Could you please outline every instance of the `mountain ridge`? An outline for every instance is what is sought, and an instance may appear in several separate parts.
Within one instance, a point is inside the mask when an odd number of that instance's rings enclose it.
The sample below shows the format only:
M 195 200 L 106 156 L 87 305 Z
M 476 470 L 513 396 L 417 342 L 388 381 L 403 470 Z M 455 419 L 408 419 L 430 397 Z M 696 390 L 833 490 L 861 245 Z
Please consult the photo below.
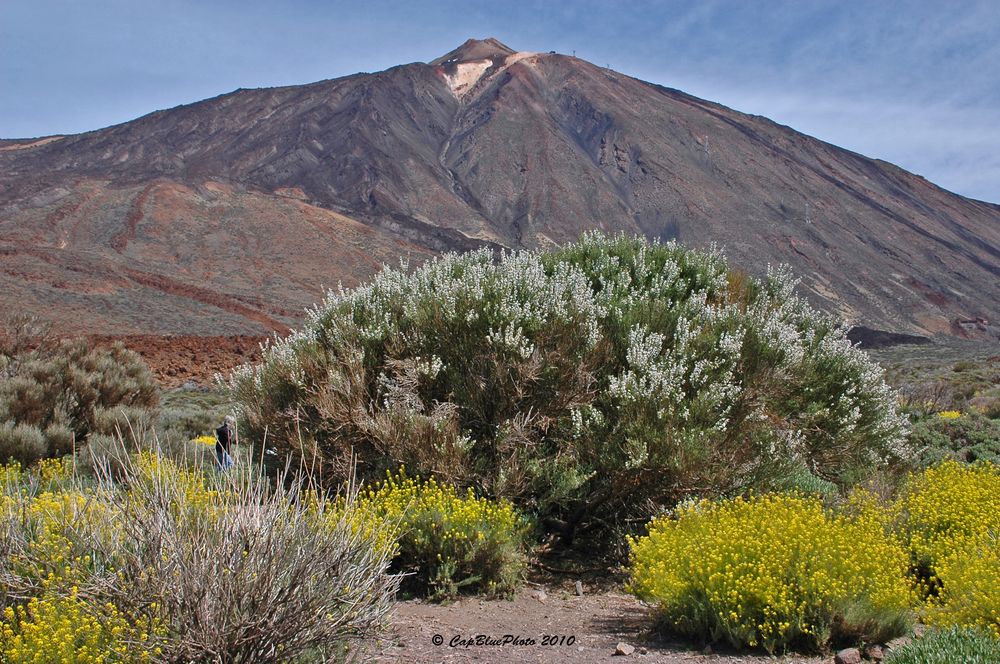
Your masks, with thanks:
M 96 316 L 87 332 L 104 333 L 124 326 L 129 333 L 176 332 L 254 334 L 295 324 L 295 312 L 321 297 L 322 286 L 361 283 L 383 263 L 483 245 L 540 249 L 561 244 L 592 228 L 702 246 L 716 241 L 737 266 L 759 273 L 767 263 L 789 263 L 814 304 L 857 323 L 904 333 L 994 336 L 1000 298 L 1000 205 L 960 197 L 899 168 L 806 136 L 786 126 L 560 54 L 517 52 L 495 40 L 470 40 L 438 59 L 296 86 L 244 89 L 153 113 L 104 129 L 63 137 L 0 141 L 0 282 L 25 302 L 62 317 L 89 304 L 111 312 Z M 164 289 L 130 278 L 127 267 L 243 302 L 256 313 L 217 306 L 180 288 Z M 166 307 L 164 322 L 130 318 L 129 309 L 148 309 L 150 298 Z

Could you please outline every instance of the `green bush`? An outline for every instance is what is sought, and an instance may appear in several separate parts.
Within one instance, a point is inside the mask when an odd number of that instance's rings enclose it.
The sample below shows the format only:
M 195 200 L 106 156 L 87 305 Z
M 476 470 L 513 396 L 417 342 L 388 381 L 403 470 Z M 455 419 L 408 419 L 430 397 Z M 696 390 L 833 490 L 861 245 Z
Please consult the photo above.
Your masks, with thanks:
M 909 624 L 914 597 L 906 577 L 908 559 L 903 547 L 885 535 L 883 521 L 873 502 L 850 516 L 827 512 L 818 498 L 775 494 L 744 500 L 691 503 L 679 509 L 673 518 L 662 518 L 650 523 L 649 535 L 632 541 L 632 577 L 628 590 L 656 604 L 661 620 L 669 630 L 712 642 L 724 640 L 736 647 L 763 647 L 769 652 L 790 647 L 824 650 L 838 643 L 881 642 L 904 633 Z
M 954 628 L 946 630 L 933 630 L 903 647 L 892 651 L 885 660 L 885 664 L 994 664 L 1000 661 L 1000 641 L 979 630 Z
M 1000 464 L 1000 420 L 991 419 L 975 413 L 966 413 L 956 418 L 945 418 L 935 415 L 920 419 L 914 423 L 910 437 L 911 444 L 919 455 L 915 459 L 915 465 L 920 468 L 931 466 L 949 459 L 965 462 L 988 461 Z
M 56 341 L 42 335 L 33 342 L 15 336 L 13 341 L 8 336 L 0 346 L 1 367 L 0 379 L 0 463 L 12 458 L 27 463 L 39 458 L 65 455 L 72 451 L 74 445 L 81 446 L 92 433 L 113 433 L 116 425 L 127 427 L 124 417 L 128 415 L 135 419 L 148 419 L 152 408 L 157 405 L 158 392 L 152 375 L 139 356 L 118 343 L 106 348 L 96 348 L 86 340 Z
M 48 449 L 45 437 L 41 431 L 36 427 L 24 424 L 17 424 L 9 421 L 0 423 L 0 460 L 7 461 L 13 461 L 26 465 L 30 464 L 46 456 Z
M 794 282 L 782 271 L 759 281 L 729 270 L 721 256 L 635 239 L 591 234 L 555 253 L 506 253 L 496 257 L 486 250 L 434 259 L 411 273 L 384 270 L 370 285 L 331 296 L 310 315 L 303 329 L 266 349 L 262 363 L 235 371 L 229 387 L 242 412 L 241 432 L 245 441 L 266 445 L 275 464 L 321 461 L 330 481 L 344 482 L 356 457 L 359 477 L 376 481 L 401 463 L 416 473 L 475 488 L 479 495 L 508 498 L 570 541 L 579 529 L 645 520 L 660 507 L 690 495 L 719 495 L 769 487 L 804 468 L 821 481 L 848 484 L 907 452 L 902 445 L 905 423 L 877 366 L 845 339 L 845 331 L 793 296 Z

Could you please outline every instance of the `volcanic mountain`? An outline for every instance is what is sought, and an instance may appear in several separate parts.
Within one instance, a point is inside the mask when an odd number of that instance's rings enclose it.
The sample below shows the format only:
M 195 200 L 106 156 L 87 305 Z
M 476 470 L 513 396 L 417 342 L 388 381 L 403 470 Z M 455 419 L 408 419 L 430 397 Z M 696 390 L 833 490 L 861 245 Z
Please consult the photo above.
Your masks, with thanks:
M 774 123 L 561 54 L 516 52 L 494 39 L 472 40 L 430 63 L 417 63 L 300 86 L 241 90 L 86 134 L 0 141 L 0 305 L 42 313 L 79 331 L 109 334 L 146 333 L 255 334 L 290 326 L 326 287 L 355 284 L 402 256 L 416 263 L 438 252 L 484 246 L 547 248 L 574 239 L 587 229 L 640 234 L 700 247 L 716 242 L 734 264 L 756 274 L 770 264 L 788 263 L 802 280 L 801 291 L 819 307 L 864 326 L 916 334 L 994 332 L 1000 309 L 1000 206 L 963 198 L 884 161 L 866 158 Z

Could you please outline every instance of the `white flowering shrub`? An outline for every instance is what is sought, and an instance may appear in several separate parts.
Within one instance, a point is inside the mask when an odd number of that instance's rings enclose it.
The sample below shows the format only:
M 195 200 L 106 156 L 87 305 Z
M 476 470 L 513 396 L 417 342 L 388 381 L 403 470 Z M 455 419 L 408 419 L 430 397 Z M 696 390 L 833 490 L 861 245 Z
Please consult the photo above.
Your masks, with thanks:
M 329 295 L 297 333 L 266 348 L 261 363 L 242 367 L 230 377 L 230 386 L 242 409 L 242 434 L 276 462 L 317 464 L 330 480 L 347 479 L 355 461 L 361 478 L 379 478 L 398 465 L 513 501 L 570 539 L 583 528 L 644 519 L 664 505 L 692 496 L 725 495 L 786 484 L 791 476 L 847 484 L 904 454 L 905 423 L 876 365 L 845 339 L 845 329 L 814 311 L 793 293 L 795 283 L 785 271 L 771 271 L 760 281 L 730 270 L 719 253 L 689 251 L 674 243 L 652 245 L 641 239 L 591 234 L 555 253 L 516 252 L 495 256 L 486 250 L 436 259 L 411 272 L 386 270 L 365 287 Z

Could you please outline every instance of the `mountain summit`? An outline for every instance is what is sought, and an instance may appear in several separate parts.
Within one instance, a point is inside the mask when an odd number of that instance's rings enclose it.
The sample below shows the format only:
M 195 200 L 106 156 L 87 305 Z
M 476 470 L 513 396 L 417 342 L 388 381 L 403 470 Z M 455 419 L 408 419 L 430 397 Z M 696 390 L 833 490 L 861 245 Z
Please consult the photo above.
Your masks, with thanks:
M 515 53 L 515 51 L 498 40 L 492 37 L 484 40 L 469 39 L 457 48 L 430 62 L 431 65 L 438 66 L 455 63 L 460 63 L 486 59 L 501 60 Z
M 714 242 L 741 268 L 759 274 L 770 264 L 788 263 L 802 280 L 801 290 L 816 306 L 868 327 L 918 334 L 994 334 L 1000 299 L 1000 207 L 952 194 L 901 168 L 827 144 L 776 123 L 559 54 L 517 52 L 492 38 L 469 41 L 436 60 L 299 86 L 244 90 L 148 115 L 128 123 L 74 136 L 0 142 L 0 305 L 42 312 L 84 331 L 106 333 L 257 333 L 291 326 L 328 286 L 355 284 L 404 255 L 417 262 L 438 252 L 476 247 L 542 248 L 559 245 L 590 229 L 630 233 L 702 247 Z

